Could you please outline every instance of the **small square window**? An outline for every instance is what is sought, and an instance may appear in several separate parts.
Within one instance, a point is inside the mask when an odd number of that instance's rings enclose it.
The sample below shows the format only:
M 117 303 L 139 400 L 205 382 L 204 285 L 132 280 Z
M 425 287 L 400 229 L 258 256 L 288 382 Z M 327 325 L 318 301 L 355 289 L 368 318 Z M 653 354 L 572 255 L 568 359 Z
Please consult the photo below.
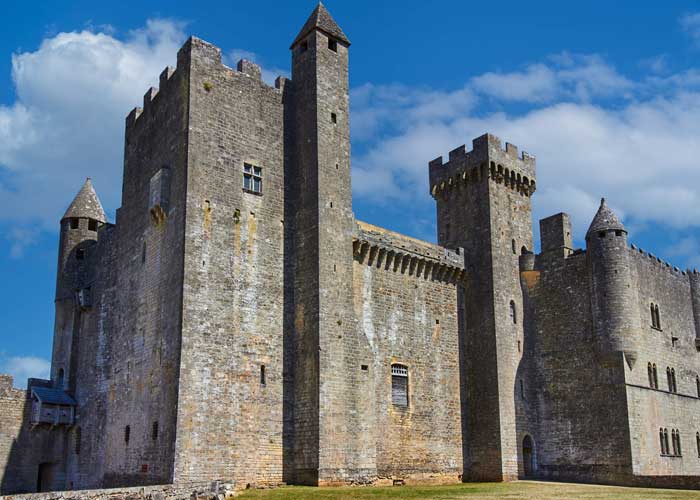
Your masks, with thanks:
M 243 182 L 244 180 L 243 189 L 246 191 L 257 194 L 262 194 L 262 168 L 245 162 L 243 171 L 244 177 Z
M 88 223 L 88 230 L 93 231 L 97 231 L 98 225 L 97 221 L 95 220 L 90 219 Z
M 337 52 L 337 41 L 333 39 L 329 38 L 328 41 L 328 48 L 333 51 L 336 52 Z
M 338 123 L 337 122 L 337 117 L 336 113 L 331 113 L 331 122 L 334 124 Z
M 73 229 L 78 229 L 79 225 L 79 219 L 77 218 L 71 218 L 70 221 L 70 228 Z

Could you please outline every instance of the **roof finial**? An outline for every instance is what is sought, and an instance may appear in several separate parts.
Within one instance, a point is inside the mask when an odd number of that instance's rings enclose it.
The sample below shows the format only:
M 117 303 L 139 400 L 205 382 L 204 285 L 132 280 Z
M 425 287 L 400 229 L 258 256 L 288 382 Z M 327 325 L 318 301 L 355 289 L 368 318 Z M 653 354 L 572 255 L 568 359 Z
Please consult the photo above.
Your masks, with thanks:
M 603 197 L 599 208 L 590 225 L 587 234 L 603 230 L 603 231 L 612 229 L 626 231 L 624 226 L 619 218 L 607 204 L 605 198 Z

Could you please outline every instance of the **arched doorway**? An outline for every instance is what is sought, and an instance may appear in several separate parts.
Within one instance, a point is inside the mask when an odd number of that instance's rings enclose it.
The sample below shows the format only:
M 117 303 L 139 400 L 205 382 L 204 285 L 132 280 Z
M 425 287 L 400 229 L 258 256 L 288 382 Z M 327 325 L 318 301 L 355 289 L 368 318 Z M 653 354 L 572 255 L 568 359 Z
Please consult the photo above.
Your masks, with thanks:
M 532 477 L 534 472 L 533 451 L 533 443 L 532 438 L 528 435 L 526 435 L 523 440 L 522 446 L 522 450 L 524 469 L 524 475 L 527 479 L 527 477 Z

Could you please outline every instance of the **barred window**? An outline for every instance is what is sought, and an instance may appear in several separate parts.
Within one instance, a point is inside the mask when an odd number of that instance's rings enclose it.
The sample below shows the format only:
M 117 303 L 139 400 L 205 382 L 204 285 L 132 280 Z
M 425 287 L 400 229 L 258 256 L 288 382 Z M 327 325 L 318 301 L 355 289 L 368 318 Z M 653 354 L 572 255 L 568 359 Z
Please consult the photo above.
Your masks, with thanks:
M 244 163 L 244 190 L 254 193 L 258 194 L 262 194 L 262 168 L 248 163 Z
M 408 369 L 406 366 L 398 364 L 392 364 L 391 368 L 392 380 L 392 404 L 401 407 L 408 407 Z

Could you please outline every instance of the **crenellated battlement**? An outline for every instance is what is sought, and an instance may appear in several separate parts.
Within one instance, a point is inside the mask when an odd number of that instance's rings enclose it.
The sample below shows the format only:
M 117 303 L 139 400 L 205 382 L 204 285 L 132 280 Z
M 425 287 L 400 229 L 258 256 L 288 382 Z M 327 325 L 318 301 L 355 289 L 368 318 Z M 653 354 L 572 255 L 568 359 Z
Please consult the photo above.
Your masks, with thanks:
M 177 70 L 171 67 L 166 67 L 161 73 L 159 79 L 160 88 L 150 87 L 143 97 L 143 107 L 134 107 L 128 115 L 127 114 L 126 123 L 127 129 L 133 127 L 137 121 L 144 113 L 149 115 L 154 104 L 158 96 L 164 91 L 169 89 L 170 85 L 169 83 Z
M 661 270 L 665 270 L 673 274 L 680 276 L 687 276 L 698 272 L 688 269 L 685 271 L 674 265 L 647 251 L 633 244 L 629 247 L 633 256 L 639 259 L 644 259 L 644 262 L 656 266 Z
M 193 36 L 186 41 L 178 52 L 176 68 L 166 67 L 160 75 L 159 80 L 159 88 L 150 87 L 143 98 L 143 106 L 133 108 L 126 118 L 127 128 L 132 127 L 141 116 L 150 115 L 149 111 L 159 99 L 158 96 L 169 92 L 174 75 L 182 71 L 189 71 L 193 58 L 200 64 L 216 65 L 234 77 L 244 76 L 259 82 L 263 86 L 277 92 L 282 92 L 290 80 L 282 76 L 277 77 L 273 87 L 262 80 L 262 71 L 261 66 L 245 58 L 238 60 L 235 69 L 225 65 L 222 61 L 221 49 L 210 43 Z M 205 85 L 205 90 L 210 91 L 214 89 L 214 84 L 208 81 Z
M 530 196 L 536 191 L 535 174 L 535 157 L 524 151 L 520 154 L 517 146 L 505 142 L 504 148 L 500 139 L 492 134 L 485 134 L 472 141 L 472 151 L 466 151 L 466 145 L 462 145 L 449 152 L 448 161 L 444 162 L 441 156 L 429 162 L 430 193 L 435 198 L 439 196 L 446 197 L 454 189 L 489 180 L 514 190 L 524 196 Z

